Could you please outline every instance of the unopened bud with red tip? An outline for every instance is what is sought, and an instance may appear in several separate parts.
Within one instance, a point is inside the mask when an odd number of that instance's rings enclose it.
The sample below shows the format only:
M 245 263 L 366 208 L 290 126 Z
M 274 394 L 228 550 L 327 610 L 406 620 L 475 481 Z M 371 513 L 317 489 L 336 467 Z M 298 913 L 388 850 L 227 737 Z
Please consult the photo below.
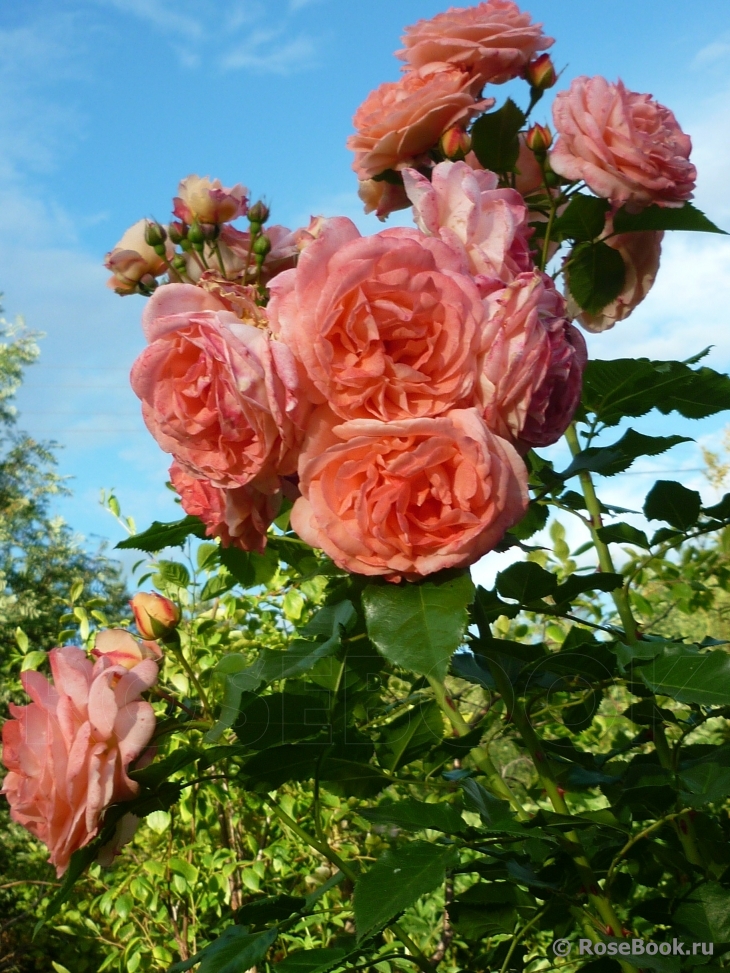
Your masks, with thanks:
M 187 227 L 185 224 L 177 222 L 171 222 L 168 227 L 168 236 L 171 242 L 176 245 L 180 244 L 182 240 L 186 238 L 187 234 Z
M 439 143 L 441 151 L 447 160 L 454 161 L 462 161 L 471 149 L 471 136 L 462 128 L 458 126 L 453 126 L 443 133 Z
M 544 53 L 539 56 L 527 64 L 524 70 L 523 75 L 534 90 L 542 92 L 554 86 L 557 80 L 557 76 L 554 65 L 549 54 Z
M 260 225 L 264 224 L 268 220 L 270 213 L 268 206 L 261 200 L 259 200 L 248 208 L 247 216 L 250 222 Z
M 181 617 L 180 609 L 170 600 L 160 595 L 149 592 L 139 592 L 130 600 L 130 605 L 133 611 L 137 630 L 143 639 L 152 640 L 164 639 L 172 634 L 179 624 Z
M 200 228 L 201 231 L 205 240 L 209 242 L 214 242 L 219 238 L 221 230 L 221 224 L 201 223 Z
M 167 237 L 167 233 L 164 227 L 158 223 L 153 221 L 147 221 L 145 228 L 145 240 L 149 246 L 153 247 L 156 252 L 161 247 L 163 256 L 165 251 L 164 244 Z
M 536 123 L 526 133 L 525 140 L 527 147 L 537 155 L 546 153 L 552 144 L 553 138 L 550 128 Z

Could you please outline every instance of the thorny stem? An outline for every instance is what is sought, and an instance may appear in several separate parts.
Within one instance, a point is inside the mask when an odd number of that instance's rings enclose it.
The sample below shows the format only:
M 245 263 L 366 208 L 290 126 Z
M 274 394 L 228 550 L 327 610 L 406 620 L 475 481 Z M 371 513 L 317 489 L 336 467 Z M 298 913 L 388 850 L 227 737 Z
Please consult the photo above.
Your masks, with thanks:
M 292 818 L 270 799 L 265 799 L 275 816 L 299 837 L 340 869 L 347 878 L 354 882 L 357 878 L 357 874 L 325 841 L 321 841 L 302 829 Z M 424 973 L 434 973 L 435 968 L 399 924 L 392 921 L 389 926 L 412 955 L 412 959 Z
M 206 716 L 211 717 L 211 714 L 206 694 L 195 672 L 183 653 L 178 632 L 174 631 L 171 635 L 166 638 L 163 643 L 167 647 L 169 647 L 191 680 L 197 691 L 203 706 Z
M 484 747 L 475 747 L 470 752 L 470 756 L 476 765 L 486 777 L 492 791 L 503 800 L 507 800 L 515 811 L 518 819 L 524 821 L 529 820 L 529 816 L 510 787 L 500 774 Z M 436 701 L 449 720 L 459 736 L 464 736 L 471 731 L 472 727 L 467 723 L 451 699 L 447 696 L 444 684 L 434 677 L 428 676 L 428 680 L 433 690 Z
M 605 573 L 615 573 L 615 567 L 608 547 L 600 537 L 598 531 L 602 525 L 600 502 L 596 494 L 592 478 L 588 471 L 580 471 L 579 478 L 586 505 L 591 518 L 591 536 L 597 551 L 600 569 Z M 637 642 L 637 626 L 630 605 L 627 592 L 622 588 L 612 592 L 612 597 L 621 620 L 627 641 L 631 644 Z M 577 456 L 581 451 L 575 425 L 573 422 L 566 431 L 565 437 L 573 457 Z

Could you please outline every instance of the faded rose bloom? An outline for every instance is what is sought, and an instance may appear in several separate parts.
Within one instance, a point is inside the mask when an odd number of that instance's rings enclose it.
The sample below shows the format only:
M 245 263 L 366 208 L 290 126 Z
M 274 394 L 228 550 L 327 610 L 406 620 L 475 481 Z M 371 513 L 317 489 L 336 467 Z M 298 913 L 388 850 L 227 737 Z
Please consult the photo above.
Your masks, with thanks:
M 410 164 L 437 145 L 442 134 L 454 125 L 468 123 L 471 118 L 494 105 L 494 99 L 476 101 L 472 91 L 473 79 L 468 73 L 452 66 L 440 64 L 407 73 L 399 81 L 383 83 L 369 95 L 356 112 L 353 121 L 357 134 L 348 137 L 347 147 L 355 153 L 353 167 L 360 180 L 366 180 L 388 169 Z
M 59 878 L 67 869 L 72 853 L 90 842 L 98 832 L 101 814 L 110 804 L 128 800 L 137 794 L 140 786 L 128 777 L 127 770 L 148 744 L 155 727 L 155 714 L 150 704 L 139 697 L 156 683 L 159 668 L 150 658 L 140 662 L 130 671 L 102 656 L 93 665 L 81 649 L 69 646 L 51 650 L 49 655 L 53 679 L 52 684 L 41 674 L 30 670 L 21 674 L 23 685 L 33 702 L 25 706 L 10 705 L 11 718 L 3 725 L 3 761 L 8 770 L 1 790 L 11 804 L 11 818 L 47 845 Z
M 388 420 L 437 415 L 461 404 L 471 404 L 482 340 L 484 309 L 477 289 L 459 255 L 443 243 L 412 229 L 394 228 L 363 238 L 349 218 L 330 219 L 320 237 L 302 253 L 297 269 L 281 274 L 271 282 L 271 299 L 268 309 L 272 329 L 288 344 L 310 382 L 310 400 L 328 404 L 342 419 L 369 418 Z
M 448 62 L 468 71 L 478 80 L 480 87 L 487 83 L 499 84 L 517 77 L 536 53 L 551 46 L 555 41 L 542 33 L 542 24 L 533 24 L 529 13 L 524 13 L 510 0 L 488 0 L 468 8 L 452 8 L 428 20 L 421 20 L 405 29 L 403 40 L 405 48 L 395 53 L 397 57 L 407 62 L 410 68 L 418 69 L 435 62 Z
M 560 437 L 571 420 L 580 397 L 582 373 L 586 358 L 585 344 L 581 336 L 567 321 L 564 301 L 548 276 L 537 272 L 521 274 L 507 287 L 490 295 L 485 301 L 491 334 L 496 333 L 485 353 L 479 391 L 479 397 L 485 422 L 497 434 L 529 448 L 534 445 L 549 445 Z
M 248 201 L 247 196 L 248 191 L 241 183 L 229 188 L 223 187 L 219 179 L 212 180 L 208 177 L 200 177 L 196 175 L 191 175 L 181 181 L 178 188 L 179 196 L 173 199 L 173 212 L 177 218 L 189 224 L 196 220 L 200 223 L 215 224 L 225 223 L 234 220 L 240 216 L 245 215 Z
M 266 495 L 250 485 L 231 489 L 221 489 L 206 480 L 192 478 L 178 463 L 173 462 L 170 471 L 170 479 L 181 498 L 182 506 L 187 514 L 199 517 L 206 525 L 206 536 L 220 538 L 223 547 L 237 547 L 244 550 L 262 553 L 266 546 L 268 528 L 279 513 L 282 497 L 281 491 Z
M 583 180 L 596 195 L 610 200 L 616 206 L 626 203 L 634 212 L 650 205 L 677 207 L 692 198 L 697 169 L 689 161 L 692 141 L 681 129 L 672 112 L 648 95 L 628 91 L 620 80 L 615 86 L 600 76 L 589 78 L 583 76 L 573 80 L 569 89 L 558 93 L 553 104 L 553 117 L 559 137 L 550 156 L 553 170 L 568 180 Z
M 148 221 L 142 219 L 126 230 L 121 239 L 106 256 L 104 262 L 105 267 L 114 275 L 107 281 L 107 285 L 121 295 L 136 293 L 139 282 L 146 277 L 154 278 L 165 272 L 167 268 L 165 260 L 146 242 L 145 234 Z M 172 258 L 175 250 L 169 241 L 166 245 L 168 259 Z
M 96 658 L 106 657 L 115 666 L 121 666 L 128 670 L 133 668 L 145 659 L 159 660 L 162 656 L 162 651 L 155 641 L 140 641 L 134 638 L 128 631 L 121 629 L 110 629 L 97 632 L 94 649 L 91 654 Z
M 212 270 L 202 273 L 196 285 L 207 293 L 215 297 L 220 302 L 221 307 L 233 312 L 244 323 L 266 330 L 268 326 L 268 321 L 265 310 L 255 303 L 258 292 L 255 285 L 242 283 L 235 280 L 230 280 Z
M 168 284 L 152 296 L 143 315 L 143 327 L 150 344 L 134 363 L 131 376 L 132 387 L 142 401 L 144 422 L 163 450 L 170 452 L 191 475 L 208 479 L 222 487 L 242 486 L 254 480 L 263 492 L 276 492 L 279 477 L 295 470 L 306 404 L 301 398 L 296 363 L 288 348 L 258 328 L 241 323 L 230 311 L 216 310 L 217 298 L 192 285 Z
M 299 465 L 301 497 L 294 505 L 290 523 L 304 541 L 323 550 L 343 569 L 364 575 L 382 575 L 397 582 L 402 577 L 413 580 L 449 567 L 463 567 L 473 563 L 498 543 L 506 530 L 523 516 L 528 502 L 525 466 L 511 445 L 490 432 L 475 409 L 453 410 L 441 417 L 388 422 L 357 420 L 339 424 L 326 407 L 316 413 Z
M 181 613 L 179 607 L 169 599 L 152 592 L 138 592 L 130 601 L 138 631 L 143 639 L 154 640 L 163 638 L 171 634 L 177 627 L 181 618 Z
M 613 327 L 617 321 L 621 321 L 628 317 L 647 295 L 654 283 L 658 272 L 661 255 L 661 246 L 664 234 L 660 231 L 647 231 L 613 235 L 604 241 L 620 253 L 624 262 L 626 276 L 624 286 L 620 294 L 597 314 L 592 314 L 582 311 L 571 296 L 567 297 L 569 311 L 588 332 L 599 333 Z M 609 215 L 604 233 L 610 234 L 612 230 L 612 221 Z
M 385 221 L 392 212 L 410 207 L 410 201 L 402 184 L 395 184 L 384 180 L 367 179 L 359 181 L 358 195 L 365 205 L 364 210 L 367 215 L 373 211 L 379 220 Z
M 437 237 L 465 258 L 473 275 L 494 278 L 506 283 L 520 273 L 532 269 L 528 239 L 531 232 L 527 223 L 527 209 L 520 194 L 513 189 L 498 189 L 498 175 L 486 170 L 474 170 L 465 162 L 444 162 L 434 166 L 431 182 L 414 169 L 403 169 L 404 187 L 414 205 L 414 220 L 424 233 Z

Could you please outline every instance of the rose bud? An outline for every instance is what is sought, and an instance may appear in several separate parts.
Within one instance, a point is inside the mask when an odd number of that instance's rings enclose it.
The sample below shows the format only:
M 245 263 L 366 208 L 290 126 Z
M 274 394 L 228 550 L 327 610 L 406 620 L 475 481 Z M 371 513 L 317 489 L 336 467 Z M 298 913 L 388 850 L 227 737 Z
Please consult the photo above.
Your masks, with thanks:
M 154 642 L 148 641 L 141 642 L 133 637 L 128 631 L 121 629 L 107 629 L 97 634 L 92 655 L 96 658 L 106 657 L 115 665 L 131 670 L 141 662 L 147 659 L 158 660 L 162 654 L 160 648 Z
M 247 215 L 248 218 L 251 223 L 256 223 L 260 225 L 264 223 L 268 220 L 270 214 L 270 210 L 263 201 L 259 200 L 249 208 Z
M 195 219 L 202 223 L 222 223 L 229 222 L 246 213 L 247 203 L 247 189 L 239 183 L 230 188 L 222 186 L 220 180 L 191 175 L 180 182 L 178 190 L 179 196 L 174 198 L 174 215 L 189 224 Z
M 108 281 L 108 286 L 115 290 L 118 294 L 125 295 L 137 293 L 140 281 L 144 278 L 155 277 L 166 270 L 164 255 L 157 254 L 146 240 L 148 221 L 140 220 L 126 231 L 115 247 L 106 255 L 104 265 L 114 274 Z M 166 256 L 172 257 L 172 246 Z
M 204 249 L 205 241 L 205 235 L 200 225 L 196 219 L 189 228 L 188 235 L 188 241 L 196 251 L 200 252 Z
M 527 147 L 537 155 L 545 153 L 550 148 L 553 138 L 549 127 L 535 123 L 526 133 L 525 140 Z
M 176 222 L 171 222 L 168 227 L 168 235 L 171 242 L 176 245 L 181 243 L 182 240 L 186 238 L 188 228 L 184 223 Z
M 170 600 L 158 594 L 147 592 L 139 592 L 130 600 L 130 605 L 133 611 L 138 632 L 145 639 L 155 640 L 162 639 L 171 634 L 177 627 L 180 621 L 181 615 L 179 608 Z
M 539 56 L 527 64 L 524 70 L 524 77 L 533 89 L 541 92 L 554 86 L 557 80 L 557 75 L 552 61 L 548 53 L 544 53 Z
M 165 256 L 165 241 L 167 237 L 167 233 L 164 227 L 157 222 L 147 221 L 145 231 L 145 241 L 150 246 L 161 256 Z
M 252 246 L 252 251 L 258 263 L 261 263 L 271 250 L 271 242 L 268 236 L 264 234 L 257 237 Z
M 471 137 L 464 129 L 459 126 L 453 126 L 446 131 L 441 137 L 439 145 L 444 156 L 451 161 L 462 161 L 471 149 Z

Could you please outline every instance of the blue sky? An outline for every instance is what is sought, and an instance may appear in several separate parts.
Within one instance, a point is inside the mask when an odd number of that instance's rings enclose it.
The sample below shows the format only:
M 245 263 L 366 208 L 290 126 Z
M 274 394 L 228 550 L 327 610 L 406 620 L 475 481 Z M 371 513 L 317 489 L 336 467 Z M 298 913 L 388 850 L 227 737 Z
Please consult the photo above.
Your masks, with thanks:
M 431 0 L 102 0 L 27 0 L 0 5 L 0 283 L 7 315 L 24 314 L 29 325 L 45 332 L 40 363 L 32 368 L 20 398 L 21 425 L 36 436 L 61 442 L 60 467 L 75 492 L 58 509 L 86 537 L 119 539 L 122 531 L 97 504 L 99 489 L 115 487 L 123 507 L 142 527 L 153 517 L 170 520 L 178 513 L 164 484 L 168 462 L 145 431 L 127 381 L 129 367 L 143 345 L 139 322 L 142 298 L 119 298 L 106 288 L 102 258 L 131 223 L 148 214 L 165 220 L 179 179 L 193 172 L 244 184 L 273 203 L 273 221 L 297 227 L 315 213 L 356 217 L 363 232 L 376 232 L 381 225 L 361 215 L 345 144 L 354 111 L 374 85 L 398 77 L 399 63 L 393 57 L 403 26 L 444 8 Z M 693 139 L 700 176 L 696 202 L 730 230 L 730 7 L 726 0 L 706 0 L 692 5 L 674 0 L 535 0 L 525 5 L 557 41 L 552 53 L 565 82 L 582 73 L 620 77 L 633 90 L 647 91 L 672 108 Z M 681 358 L 714 343 L 710 364 L 730 368 L 730 240 L 678 234 L 667 244 L 660 278 L 649 299 L 629 321 L 590 341 L 591 354 L 602 358 L 638 354 Z M 700 486 L 698 449 L 693 445 L 641 468 L 684 466 Z M 650 478 L 637 476 L 610 487 L 617 498 L 635 500 Z M 728 418 L 723 415 L 690 431 L 712 446 Z M 499 101 L 514 91 L 524 100 L 524 88 L 501 86 L 490 91 Z

